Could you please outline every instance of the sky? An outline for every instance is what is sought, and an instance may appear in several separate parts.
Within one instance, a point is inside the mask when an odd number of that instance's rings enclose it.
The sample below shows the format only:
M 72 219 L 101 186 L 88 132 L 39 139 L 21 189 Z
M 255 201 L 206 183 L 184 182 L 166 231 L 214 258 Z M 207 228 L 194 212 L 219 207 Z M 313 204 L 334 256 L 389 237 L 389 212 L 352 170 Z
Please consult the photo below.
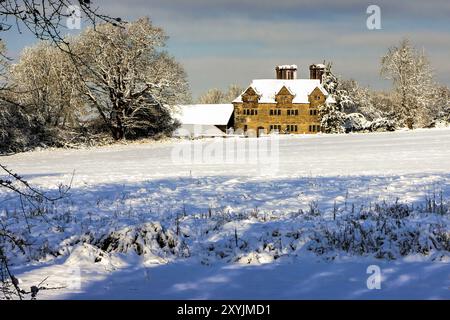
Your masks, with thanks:
M 412 0 L 380 1 L 351 0 L 152 0 L 92 0 L 93 4 L 99 6 L 103 12 L 127 20 L 132 20 L 142 16 L 148 16 L 156 26 L 162 27 L 169 37 L 167 49 L 186 69 L 194 98 L 210 88 L 225 88 L 233 83 L 245 87 L 254 79 L 274 77 L 276 64 L 298 64 L 298 78 L 309 78 L 309 64 L 331 61 L 335 72 L 343 78 L 356 80 L 362 85 L 377 89 L 387 89 L 391 84 L 388 80 L 382 79 L 379 73 L 381 56 L 391 47 L 407 36 L 421 50 L 425 50 L 435 71 L 436 79 L 443 84 L 450 85 L 450 0 L 430 0 L 424 1 Z M 37 41 L 25 32 L 9 31 L 0 35 L 7 42 L 10 57 L 16 58 L 24 47 Z M 366 23 L 370 15 L 366 11 L 369 5 L 378 5 L 381 10 L 381 30 L 368 30 Z

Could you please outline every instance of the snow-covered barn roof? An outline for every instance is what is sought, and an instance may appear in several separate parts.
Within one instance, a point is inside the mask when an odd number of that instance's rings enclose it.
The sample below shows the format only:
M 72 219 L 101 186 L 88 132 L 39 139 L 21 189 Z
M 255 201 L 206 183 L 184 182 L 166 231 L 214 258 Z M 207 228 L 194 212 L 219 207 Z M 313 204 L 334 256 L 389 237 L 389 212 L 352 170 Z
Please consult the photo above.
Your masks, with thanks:
M 176 106 L 173 116 L 176 119 L 182 124 L 215 125 L 227 125 L 232 115 L 234 108 L 232 104 L 196 104 L 194 105 L 180 105 Z
M 217 128 L 215 125 L 208 125 L 186 124 L 182 124 L 173 134 L 174 136 L 179 137 L 186 137 L 190 136 L 195 137 L 221 137 L 226 136 L 226 133 Z
M 328 92 L 321 86 L 320 80 L 310 79 L 297 79 L 293 80 L 275 79 L 260 79 L 256 80 L 253 80 L 250 86 L 260 96 L 259 103 L 275 103 L 275 97 L 284 85 L 294 96 L 293 103 L 309 103 L 308 96 L 315 88 L 319 88 L 324 95 L 328 97 Z M 242 95 L 248 88 L 237 98 L 232 102 L 242 102 Z

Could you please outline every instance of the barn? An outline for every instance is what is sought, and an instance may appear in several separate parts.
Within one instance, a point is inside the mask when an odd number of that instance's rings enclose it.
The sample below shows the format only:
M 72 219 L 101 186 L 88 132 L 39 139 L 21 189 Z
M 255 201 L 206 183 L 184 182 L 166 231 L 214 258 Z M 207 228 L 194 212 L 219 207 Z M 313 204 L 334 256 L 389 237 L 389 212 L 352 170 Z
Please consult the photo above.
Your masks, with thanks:
M 178 105 L 174 108 L 173 117 L 181 123 L 181 126 L 175 131 L 174 135 L 180 137 L 219 137 L 226 136 L 227 132 L 227 129 L 233 128 L 234 124 L 234 115 L 233 117 L 234 108 L 233 104 L 194 104 L 192 105 Z

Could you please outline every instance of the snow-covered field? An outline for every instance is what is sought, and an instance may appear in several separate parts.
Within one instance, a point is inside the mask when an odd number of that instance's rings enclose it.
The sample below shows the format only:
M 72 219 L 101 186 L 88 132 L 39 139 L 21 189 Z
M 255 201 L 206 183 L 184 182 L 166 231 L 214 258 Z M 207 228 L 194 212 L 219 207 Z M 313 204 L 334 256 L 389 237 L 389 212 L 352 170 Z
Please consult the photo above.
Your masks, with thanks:
M 450 298 L 450 262 L 448 249 L 436 249 L 436 240 L 448 245 L 450 189 L 450 128 L 387 133 L 336 135 L 283 136 L 276 142 L 277 152 L 255 163 L 248 161 L 219 161 L 217 155 L 202 161 L 181 161 L 179 150 L 208 153 L 224 143 L 244 144 L 246 153 L 270 138 L 252 139 L 236 138 L 187 142 L 174 141 L 160 143 L 121 145 L 78 150 L 44 150 L 2 157 L 1 161 L 40 189 L 51 193 L 61 183 L 68 184 L 73 179 L 69 196 L 45 208 L 50 221 L 36 217 L 32 219 L 30 229 L 22 223 L 12 223 L 11 228 L 31 241 L 33 249 L 24 256 L 11 249 L 14 272 L 20 277 L 23 287 L 39 284 L 43 279 L 46 286 L 64 288 L 39 292 L 38 298 L 133 298 L 137 299 L 208 298 L 300 299 L 307 298 L 368 299 L 391 298 Z M 361 248 L 354 243 L 350 249 L 331 249 L 324 235 L 330 231 L 338 238 L 341 226 L 348 227 L 356 216 L 360 222 L 356 241 L 364 238 Z M 20 201 L 3 191 L 0 195 L 0 214 L 3 222 L 19 221 Z M 402 226 L 389 225 L 389 232 L 377 225 L 379 215 L 404 204 L 409 210 Z M 371 264 L 381 268 L 381 289 L 369 290 L 367 269 Z M 402 237 L 414 239 L 415 246 L 402 252 L 397 246 Z M 394 236 L 375 249 L 371 243 L 392 232 Z M 431 198 L 436 205 L 434 214 L 426 211 Z M 30 254 L 36 260 L 28 262 Z

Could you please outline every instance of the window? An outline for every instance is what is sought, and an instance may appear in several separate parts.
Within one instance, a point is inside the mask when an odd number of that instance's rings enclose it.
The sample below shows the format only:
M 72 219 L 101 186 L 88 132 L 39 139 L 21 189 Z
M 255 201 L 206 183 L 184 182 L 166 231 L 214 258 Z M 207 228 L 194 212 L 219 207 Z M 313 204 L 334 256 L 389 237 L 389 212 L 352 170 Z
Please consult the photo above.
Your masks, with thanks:
M 312 110 L 311 108 L 310 112 L 310 116 L 314 116 L 312 115 L 316 116 L 318 113 L 318 111 L 316 110 Z
M 279 109 L 275 109 L 277 110 L 270 110 L 270 115 L 279 115 L 277 116 L 281 115 L 281 110 Z
M 269 114 L 272 115 L 273 115 L 274 111 L 273 113 L 274 110 L 271 109 Z
M 252 110 L 254 109 L 250 110 L 250 115 L 254 115 L 254 110 Z
M 258 113 L 258 110 L 255 110 L 255 115 L 259 114 Z
M 281 125 L 270 125 L 270 131 L 279 130 L 277 131 L 281 132 Z
M 320 100 L 322 98 L 319 96 L 320 95 L 316 96 L 316 100 Z
M 298 116 L 299 114 L 299 110 L 297 109 L 295 110 L 293 111 L 295 111 L 295 115 Z
M 291 114 L 291 110 L 287 110 L 287 115 L 290 116 Z

